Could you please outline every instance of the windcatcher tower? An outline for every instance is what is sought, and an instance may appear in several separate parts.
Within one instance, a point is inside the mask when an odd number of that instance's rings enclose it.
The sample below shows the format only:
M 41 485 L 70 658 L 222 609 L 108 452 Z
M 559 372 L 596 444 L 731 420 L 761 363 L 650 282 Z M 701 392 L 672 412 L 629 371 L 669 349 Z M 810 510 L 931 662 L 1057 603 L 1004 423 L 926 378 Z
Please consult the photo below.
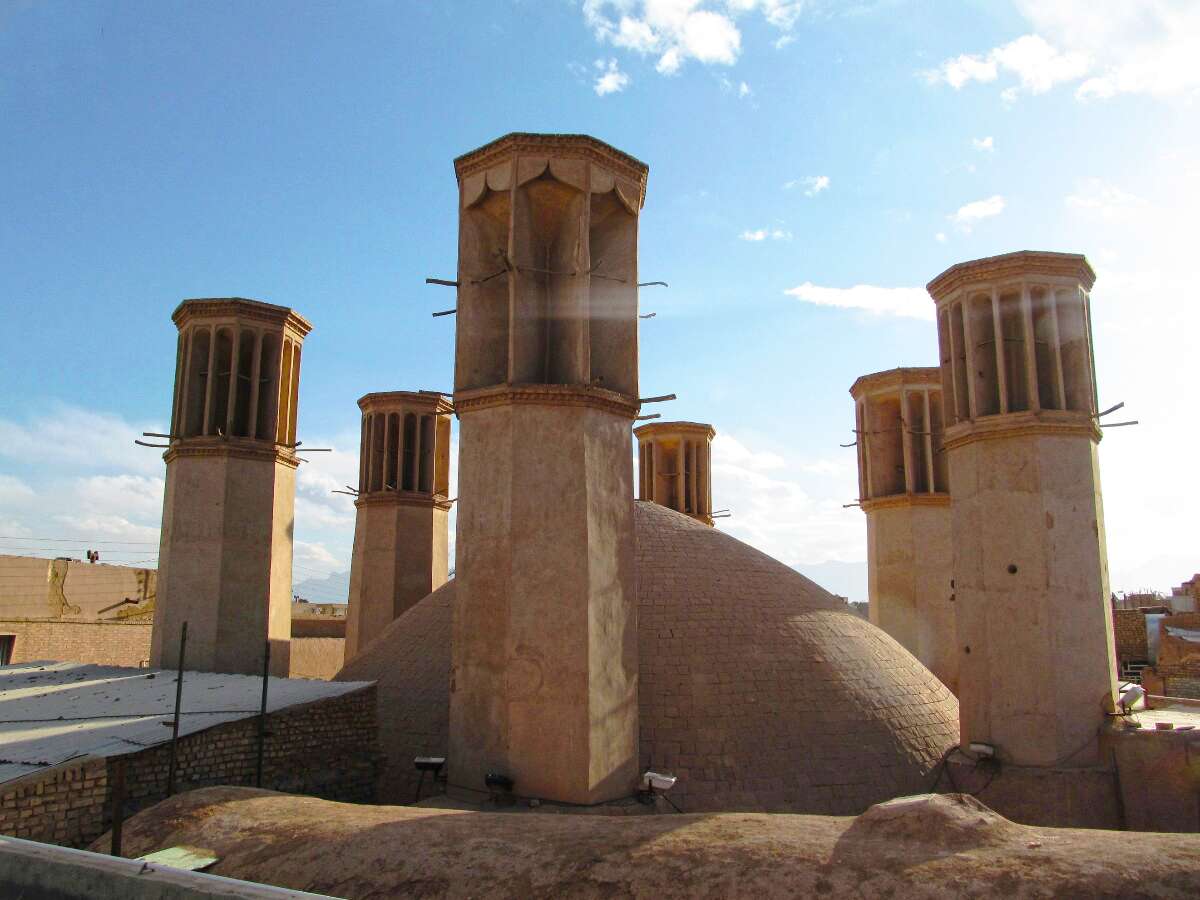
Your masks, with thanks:
M 628 795 L 636 784 L 638 734 L 631 424 L 637 414 L 637 226 L 648 171 L 644 163 L 587 136 L 511 134 L 455 160 L 461 200 L 454 409 L 460 420 L 460 461 L 450 714 L 449 772 L 451 783 L 480 791 L 488 772 L 512 777 L 518 794 L 585 805 Z
M 347 661 L 402 613 L 448 580 L 449 452 L 452 404 L 440 394 L 423 392 L 368 393 L 357 402 L 363 414 L 356 524 L 351 571 L 345 657 Z
M 177 666 L 181 625 L 189 623 L 185 665 L 194 670 L 250 674 L 261 672 L 265 639 L 272 640 L 271 673 L 288 675 L 295 483 L 297 402 L 302 343 L 312 326 L 292 309 L 239 298 L 187 300 L 178 307 L 172 317 L 179 330 L 176 375 L 162 525 L 157 606 L 152 637 L 152 666 Z
M 994 743 L 1002 760 L 1030 766 L 1083 766 L 1098 762 L 1098 733 L 1113 702 L 1115 659 L 1097 449 L 1099 433 L 1088 293 L 1096 276 L 1081 255 L 1024 251 L 954 265 L 927 285 L 936 303 L 946 423 L 944 438 L 950 481 L 959 657 L 961 741 Z
M 953 691 L 957 690 L 958 653 L 952 592 L 952 558 L 950 510 L 946 461 L 942 448 L 943 426 L 941 375 L 938 367 L 894 369 L 859 377 L 850 389 L 855 405 L 860 504 L 867 519 L 870 620 L 904 646 Z
M 639 482 L 638 499 L 653 502 L 685 514 L 707 525 L 713 526 L 710 477 L 711 441 L 716 434 L 711 425 L 691 422 L 657 422 L 634 429 L 639 451 Z

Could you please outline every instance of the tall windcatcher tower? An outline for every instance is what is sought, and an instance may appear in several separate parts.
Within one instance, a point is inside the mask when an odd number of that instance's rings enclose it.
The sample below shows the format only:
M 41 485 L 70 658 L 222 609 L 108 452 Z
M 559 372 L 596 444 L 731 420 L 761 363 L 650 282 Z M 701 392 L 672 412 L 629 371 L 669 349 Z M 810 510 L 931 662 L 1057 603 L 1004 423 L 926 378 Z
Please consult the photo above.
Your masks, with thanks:
M 958 654 L 953 597 L 950 507 L 946 461 L 942 448 L 943 426 L 941 379 L 938 367 L 899 368 L 859 377 L 849 390 L 854 402 L 860 505 L 866 515 L 868 536 L 869 620 L 889 634 L 934 673 L 952 692 L 957 690 Z
M 185 661 L 188 669 L 249 674 L 261 672 L 265 639 L 272 641 L 271 672 L 286 677 L 289 665 L 295 472 L 299 462 L 295 452 L 301 346 L 312 326 L 292 309 L 240 298 L 184 300 L 172 317 L 179 330 L 174 398 L 169 442 L 158 576 L 158 600 L 152 636 L 152 666 L 177 666 L 181 624 L 189 623 Z
M 962 742 L 994 743 L 1002 760 L 1030 766 L 1084 766 L 1098 762 L 1098 733 L 1114 700 L 1115 659 L 1097 449 L 1099 440 L 1089 295 L 1096 275 L 1081 255 L 1025 251 L 953 265 L 927 286 L 936 303 L 946 426 L 943 446 L 948 456 L 959 646 L 959 690 Z
M 486 773 L 506 774 L 519 794 L 586 805 L 628 795 L 635 783 L 638 745 L 631 424 L 638 412 L 637 339 L 637 227 L 648 171 L 644 163 L 587 136 L 510 134 L 454 161 L 461 195 L 454 409 L 461 423 L 449 750 L 450 782 L 482 790 Z
M 708 525 L 713 525 L 710 476 L 711 442 L 716 433 L 711 425 L 691 422 L 655 422 L 635 429 L 639 453 L 639 499 L 654 502 L 690 516 Z
M 392 621 L 409 608 L 448 580 L 449 453 L 452 404 L 440 394 L 423 392 L 368 393 L 357 402 L 363 413 L 356 523 L 351 571 L 345 657 L 348 662 Z

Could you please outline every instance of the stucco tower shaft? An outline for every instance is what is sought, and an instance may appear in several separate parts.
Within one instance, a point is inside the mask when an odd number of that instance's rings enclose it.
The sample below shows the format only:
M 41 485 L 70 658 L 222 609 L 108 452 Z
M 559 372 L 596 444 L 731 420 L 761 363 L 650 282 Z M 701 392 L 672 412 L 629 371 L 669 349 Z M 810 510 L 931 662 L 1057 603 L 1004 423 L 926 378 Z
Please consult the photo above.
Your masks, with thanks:
M 189 623 L 185 663 L 191 670 L 250 674 L 261 672 L 265 640 L 271 640 L 271 672 L 286 677 L 289 667 L 295 474 L 299 460 L 295 454 L 298 389 L 302 342 L 312 326 L 292 309 L 238 298 L 184 301 L 172 315 L 179 332 L 175 389 L 169 442 L 158 580 L 158 599 L 152 636 L 151 665 L 176 667 L 182 623 Z
M 949 466 L 959 658 L 961 741 L 994 743 L 1003 761 L 1030 766 L 1080 766 L 1098 763 L 1098 734 L 1113 703 L 1115 660 L 1097 447 L 1099 439 L 1089 296 L 1095 275 L 1084 256 L 1026 251 L 954 265 L 927 286 L 936 303 L 946 426 L 944 444 Z
M 711 492 L 711 440 L 716 434 L 711 425 L 691 422 L 657 422 L 636 428 L 634 432 L 638 442 L 639 462 L 638 499 L 654 502 L 683 513 L 707 525 L 713 526 Z
M 637 413 L 637 226 L 648 170 L 642 163 L 590 137 L 511 134 L 455 161 L 460 190 L 460 232 L 454 405 L 461 426 L 450 716 L 449 781 L 479 791 L 489 771 L 512 777 L 520 794 L 573 803 L 601 802 L 630 794 L 637 776 L 637 700 L 631 424 Z
M 888 633 L 933 672 L 951 691 L 957 691 L 958 657 L 952 579 L 951 519 L 946 460 L 942 448 L 943 426 L 940 370 L 936 367 L 894 369 L 860 377 L 849 390 L 855 402 L 855 425 L 861 507 L 866 515 L 868 541 L 869 611 L 871 622 Z
M 362 412 L 359 489 L 350 582 L 345 657 L 347 662 L 402 613 L 447 581 L 448 573 L 449 452 L 452 404 L 440 394 L 420 392 L 368 393 L 357 402 Z

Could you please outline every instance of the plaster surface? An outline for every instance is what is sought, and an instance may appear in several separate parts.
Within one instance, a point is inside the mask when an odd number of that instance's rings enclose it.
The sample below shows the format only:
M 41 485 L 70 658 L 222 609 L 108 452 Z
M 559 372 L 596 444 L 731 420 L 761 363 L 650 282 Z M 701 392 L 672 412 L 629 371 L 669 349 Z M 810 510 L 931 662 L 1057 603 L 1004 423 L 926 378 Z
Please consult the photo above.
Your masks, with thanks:
M 872 506 L 867 513 L 869 616 L 871 623 L 883 629 L 908 650 L 952 691 L 958 694 L 958 654 L 954 590 L 951 586 L 953 557 L 949 497 L 942 496 L 929 503 L 910 498 L 897 503 Z
M 454 610 L 448 771 L 452 783 L 470 791 L 484 791 L 484 774 L 496 771 L 514 778 L 520 793 L 578 803 L 594 803 L 629 794 L 637 775 L 637 662 L 635 629 L 630 416 L 590 406 L 507 402 L 461 413 L 460 506 L 457 522 L 457 589 L 463 601 Z
M 448 576 L 448 510 L 430 500 L 392 496 L 361 499 L 356 503 L 357 508 L 349 596 L 349 612 L 346 629 L 346 658 L 350 659 L 381 633 L 387 625 L 421 599 L 445 583 Z
M 216 445 L 169 452 L 162 528 L 158 602 L 152 639 L 151 666 L 167 668 L 177 667 L 181 626 L 187 621 L 186 667 L 202 671 L 261 674 L 265 639 L 271 640 L 271 673 L 285 678 L 289 671 L 288 648 L 291 614 L 292 538 L 296 460 L 286 455 L 247 447 L 242 454 L 227 446 Z

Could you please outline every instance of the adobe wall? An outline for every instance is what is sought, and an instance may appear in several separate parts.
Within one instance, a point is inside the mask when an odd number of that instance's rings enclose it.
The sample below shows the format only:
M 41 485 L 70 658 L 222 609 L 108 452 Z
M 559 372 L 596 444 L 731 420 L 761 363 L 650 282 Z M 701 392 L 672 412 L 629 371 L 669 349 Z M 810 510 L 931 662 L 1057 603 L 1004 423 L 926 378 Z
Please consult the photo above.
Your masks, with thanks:
M 1119 660 L 1148 660 L 1146 623 L 1144 611 L 1138 609 L 1114 609 L 1113 614 L 1114 631 L 1117 656 Z
M 157 572 L 153 569 L 90 563 L 69 559 L 53 559 L 0 555 L 0 619 L 66 619 L 79 621 L 120 620 L 149 616 L 154 611 L 157 592 Z
M 291 623 L 291 636 L 293 641 L 297 638 L 342 638 L 346 637 L 347 622 L 346 618 L 312 617 L 297 618 L 294 614 Z
M 292 637 L 291 644 L 289 677 L 331 680 L 344 665 L 345 639 L 341 637 Z
M 283 710 L 267 716 L 263 788 L 348 802 L 372 802 L 379 757 L 375 687 L 371 686 L 351 693 Z M 111 825 L 111 786 L 115 766 L 122 760 L 126 767 L 126 817 L 165 798 L 171 748 L 168 743 L 120 757 L 87 759 L 58 766 L 0 785 L 0 834 L 81 848 L 98 837 Z M 177 750 L 177 792 L 213 785 L 253 785 L 256 765 L 258 718 L 253 717 L 220 725 L 179 739 Z
M 1048 768 L 1005 765 L 993 776 L 991 770 L 958 760 L 948 764 L 952 777 L 943 778 L 938 787 L 943 792 L 959 789 L 972 794 L 1005 817 L 1022 824 L 1051 827 L 1092 828 L 1146 832 L 1200 832 L 1200 735 L 1196 732 L 1113 728 L 1102 733 L 1099 750 L 1105 765 L 1086 768 Z
M 0 635 L 15 635 L 11 664 L 39 660 L 69 660 L 75 662 L 132 667 L 146 666 L 150 657 L 151 623 L 87 622 L 48 620 L 0 619 Z

